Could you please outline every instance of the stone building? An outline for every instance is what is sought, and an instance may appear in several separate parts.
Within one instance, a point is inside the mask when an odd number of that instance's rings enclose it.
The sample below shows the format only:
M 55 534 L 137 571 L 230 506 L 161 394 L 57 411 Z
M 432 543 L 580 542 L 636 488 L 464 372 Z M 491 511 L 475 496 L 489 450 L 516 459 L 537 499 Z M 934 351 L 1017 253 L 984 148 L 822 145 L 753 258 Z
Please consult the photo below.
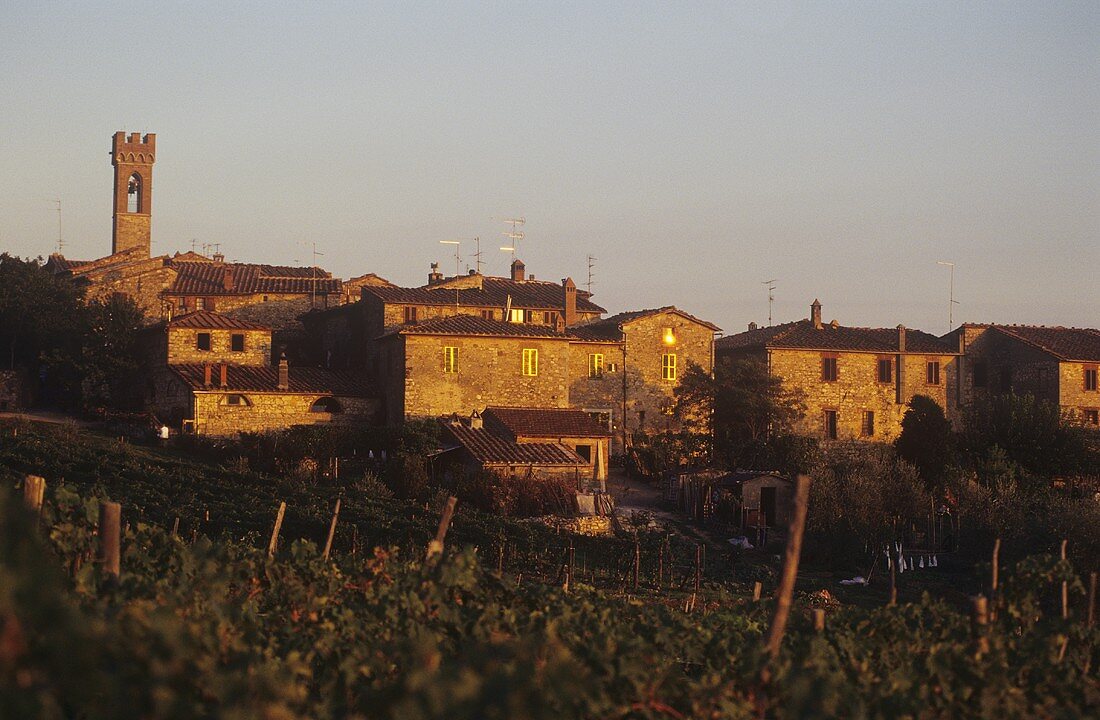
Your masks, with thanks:
M 891 441 L 900 433 L 900 423 L 909 401 L 917 394 L 930 397 L 943 407 L 949 418 L 957 417 L 960 356 L 959 347 L 922 331 L 904 328 L 861 328 L 821 322 L 821 304 L 814 300 L 809 319 L 751 330 L 719 339 L 716 344 L 719 361 L 743 357 L 766 362 L 770 374 L 781 377 L 786 385 L 803 391 L 807 414 L 796 427 L 798 433 L 827 440 L 852 439 Z
M 1097 375 L 1100 367 L 1100 329 L 1010 325 L 964 324 L 943 338 L 950 344 L 958 344 L 964 351 L 964 369 L 961 374 L 960 399 L 965 407 L 996 394 L 1009 393 L 1034 396 L 1058 405 L 1063 413 L 1090 427 L 1100 428 L 1100 386 Z
M 195 311 L 149 327 L 143 333 L 148 378 L 147 404 L 160 420 L 198 434 L 217 435 L 284 429 L 293 425 L 372 421 L 378 405 L 362 381 L 350 374 L 309 367 L 292 367 L 285 358 L 272 363 L 272 329 L 209 311 Z
M 570 448 L 587 463 L 586 474 L 588 478 L 598 482 L 607 480 L 611 430 L 607 425 L 601 425 L 590 413 L 575 409 L 541 408 L 525 408 L 490 406 L 482 414 L 483 425 L 499 436 L 520 444 L 539 443 L 557 443 Z

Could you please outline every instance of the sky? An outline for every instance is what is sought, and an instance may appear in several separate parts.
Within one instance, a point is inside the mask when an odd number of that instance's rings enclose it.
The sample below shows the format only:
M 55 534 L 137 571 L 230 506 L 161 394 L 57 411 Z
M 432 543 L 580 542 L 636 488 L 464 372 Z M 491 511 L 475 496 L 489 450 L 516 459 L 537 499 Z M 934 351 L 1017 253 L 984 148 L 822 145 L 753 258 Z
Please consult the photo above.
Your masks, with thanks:
M 480 238 L 484 273 L 507 274 L 509 216 L 527 219 L 517 253 L 535 277 L 587 286 L 591 255 L 593 299 L 611 312 L 674 304 L 733 333 L 769 319 L 767 280 L 774 281 L 774 323 L 807 317 L 812 299 L 821 299 L 824 319 L 857 326 L 920 328 L 940 335 L 962 321 L 1099 327 L 1097 270 L 1100 265 L 1100 2 L 549 3 L 61 3 L 18 0 L 0 5 L 0 251 L 42 257 L 58 249 L 58 198 L 65 255 L 85 259 L 109 254 L 111 239 L 111 135 L 118 130 L 158 134 L 153 197 L 153 252 L 169 253 L 216 243 L 229 260 L 295 265 L 316 262 L 342 278 L 373 272 L 403 286 L 424 284 L 431 261 L 453 274 L 455 239 L 460 239 L 460 271 L 474 266 L 474 237 Z

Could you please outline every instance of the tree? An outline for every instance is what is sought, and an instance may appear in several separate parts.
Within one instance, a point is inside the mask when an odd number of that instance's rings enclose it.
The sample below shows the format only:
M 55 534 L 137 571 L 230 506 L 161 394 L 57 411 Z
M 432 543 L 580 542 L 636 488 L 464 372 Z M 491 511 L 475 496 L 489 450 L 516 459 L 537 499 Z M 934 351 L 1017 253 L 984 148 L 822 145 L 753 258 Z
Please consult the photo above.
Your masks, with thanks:
M 951 426 L 941 406 L 932 398 L 916 394 L 910 401 L 901 423 L 901 432 L 894 445 L 899 456 L 916 467 L 922 479 L 928 484 L 938 484 L 943 481 L 948 466 L 952 458 L 952 441 Z
M 143 313 L 129 296 L 115 295 L 110 300 L 90 302 L 83 310 L 84 338 L 82 344 L 81 367 L 82 374 L 81 397 L 83 409 L 106 408 L 117 410 L 135 410 L 141 407 L 142 389 L 139 383 L 134 382 L 140 371 L 138 333 L 142 325 Z
M 694 363 L 688 367 L 675 391 L 675 414 L 682 419 L 708 419 L 715 453 L 733 464 L 750 457 L 760 457 L 761 449 L 766 449 L 780 438 L 790 435 L 795 423 L 805 415 L 805 405 L 801 391 L 786 387 L 781 378 L 770 373 L 764 362 L 751 359 L 737 359 L 717 363 L 711 375 Z M 765 457 L 775 453 L 764 452 Z
M 993 448 L 1000 448 L 1010 460 L 1029 472 L 1045 477 L 1088 470 L 1091 464 L 1082 429 L 1075 426 L 1071 419 L 1063 417 L 1057 404 L 1033 396 L 1008 393 L 995 396 L 983 402 L 975 403 L 967 414 L 963 439 L 965 448 L 975 462 L 987 456 Z

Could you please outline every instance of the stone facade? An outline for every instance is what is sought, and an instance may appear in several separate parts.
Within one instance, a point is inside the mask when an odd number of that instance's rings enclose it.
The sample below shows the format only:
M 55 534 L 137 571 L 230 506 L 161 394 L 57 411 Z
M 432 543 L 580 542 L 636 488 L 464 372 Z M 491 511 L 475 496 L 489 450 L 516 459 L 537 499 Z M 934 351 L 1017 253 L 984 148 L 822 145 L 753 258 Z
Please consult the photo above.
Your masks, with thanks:
M 166 355 L 168 364 L 178 364 L 224 362 L 235 365 L 262 366 L 271 364 L 271 330 L 174 328 L 170 326 L 167 330 L 167 346 Z M 198 349 L 198 334 L 208 335 L 210 339 L 210 350 Z M 233 349 L 234 336 L 240 338 L 239 342 L 243 342 L 243 350 L 238 351 Z
M 242 432 L 262 432 L 285 429 L 297 425 L 362 422 L 368 420 L 373 414 L 377 403 L 365 398 L 336 397 L 343 412 L 324 412 L 311 409 L 318 400 L 328 396 L 321 394 L 300 394 L 271 392 L 230 392 L 218 391 L 193 391 L 189 406 L 194 432 L 203 435 L 230 435 Z M 230 405 L 230 396 L 244 399 Z
M 133 250 L 148 259 L 151 254 L 151 214 L 153 185 L 152 166 L 155 161 L 156 135 L 151 133 L 142 137 L 137 133 L 131 133 L 127 139 L 126 132 L 120 131 L 113 136 L 111 153 L 114 170 L 114 201 L 112 247 L 112 254 Z

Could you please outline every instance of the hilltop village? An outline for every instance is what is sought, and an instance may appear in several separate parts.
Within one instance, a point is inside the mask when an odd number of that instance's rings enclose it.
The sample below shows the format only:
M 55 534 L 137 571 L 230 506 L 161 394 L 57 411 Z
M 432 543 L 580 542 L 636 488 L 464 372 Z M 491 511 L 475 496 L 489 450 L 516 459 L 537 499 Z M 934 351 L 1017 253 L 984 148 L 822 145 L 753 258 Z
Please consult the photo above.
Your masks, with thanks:
M 551 473 L 581 469 L 603 478 L 610 453 L 621 452 L 633 433 L 678 430 L 671 408 L 679 379 L 693 365 L 710 374 L 717 363 L 744 358 L 758 360 L 806 399 L 796 432 L 823 440 L 890 441 L 897 437 L 908 402 L 919 394 L 933 399 L 953 422 L 975 400 L 1000 393 L 1033 394 L 1094 428 L 1100 426 L 1100 330 L 1075 328 L 965 324 L 941 338 L 913 328 L 860 328 L 823 320 L 823 305 L 814 299 L 804 320 L 726 334 L 714 324 L 674 305 L 610 314 L 568 276 L 558 281 L 539 279 L 517 258 L 507 278 L 471 273 L 447 277 L 433 265 L 421 287 L 401 287 L 371 273 L 344 281 L 321 269 L 229 262 L 219 253 L 150 254 L 156 136 L 116 132 L 111 143 L 114 190 L 111 254 L 91 261 L 51 255 L 45 267 L 85 288 L 86 298 L 131 297 L 148 320 L 142 335 L 145 406 L 159 421 L 181 432 L 214 436 L 321 423 L 399 424 L 415 418 L 446 418 L 449 437 L 476 465 Z

